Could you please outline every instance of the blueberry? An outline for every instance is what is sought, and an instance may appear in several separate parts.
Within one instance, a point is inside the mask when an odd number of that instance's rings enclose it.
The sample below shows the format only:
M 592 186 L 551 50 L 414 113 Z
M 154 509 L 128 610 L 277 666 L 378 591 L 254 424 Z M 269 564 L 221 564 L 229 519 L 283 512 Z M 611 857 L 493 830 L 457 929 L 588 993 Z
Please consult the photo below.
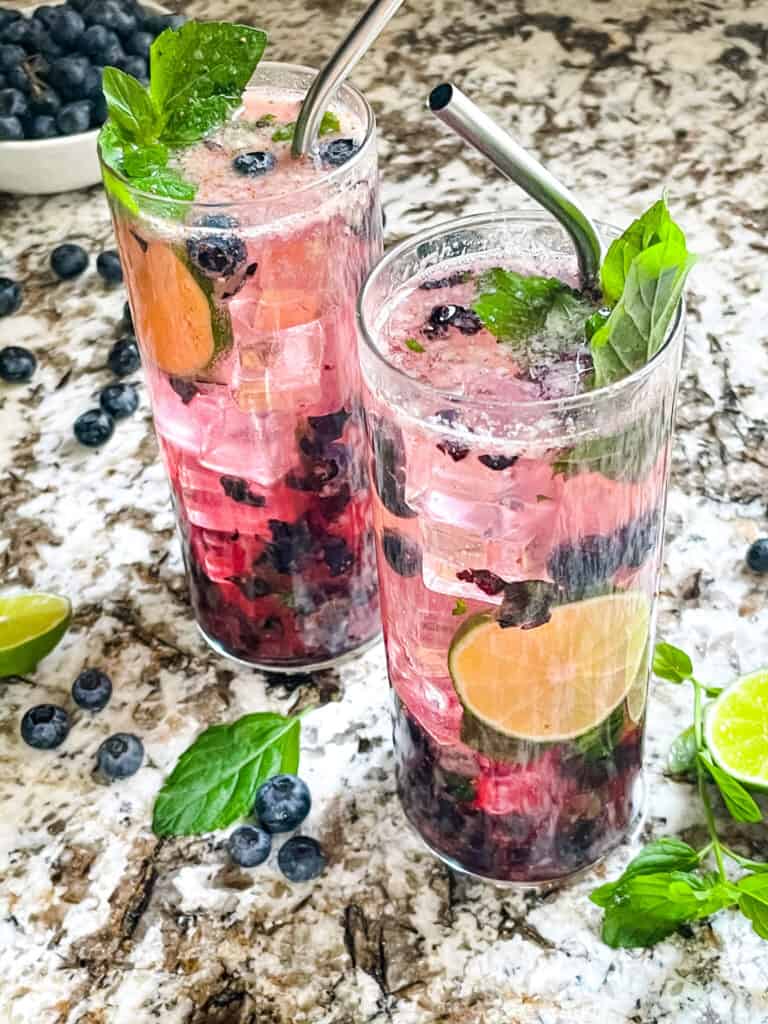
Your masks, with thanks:
M 518 456 L 491 455 L 486 454 L 478 456 L 478 460 L 480 463 L 493 471 L 501 471 L 511 467 L 517 462 Z
M 72 696 L 76 704 L 82 708 L 92 711 L 100 711 L 106 706 L 112 696 L 112 683 L 109 677 L 99 669 L 87 669 L 80 672 L 74 682 L 72 688 Z
M 169 384 L 175 393 L 180 397 L 183 404 L 188 405 L 199 393 L 198 387 L 192 382 L 179 377 L 169 377 Z
M 226 496 L 238 503 L 242 503 L 257 508 L 265 506 L 266 500 L 263 495 L 255 494 L 251 492 L 247 481 L 242 478 L 226 475 L 220 476 L 220 484 Z
M 70 719 L 66 710 L 61 707 L 50 704 L 42 704 L 29 709 L 23 716 L 20 729 L 22 738 L 28 745 L 38 749 L 52 749 L 62 745 L 70 730 Z
M 132 332 L 133 330 L 133 320 L 131 311 L 129 303 L 126 301 L 123 306 L 122 317 L 125 324 Z
M 74 422 L 73 431 L 78 442 L 87 447 L 99 447 L 108 441 L 114 432 L 114 420 L 110 415 L 100 408 L 94 408 L 82 413 Z
M 351 569 L 355 562 L 354 554 L 343 537 L 329 535 L 323 545 L 324 560 L 332 577 L 336 577 L 342 575 Z
M 105 96 L 101 94 L 91 101 L 92 106 L 91 115 L 91 128 L 101 127 L 107 119 L 108 113 Z
M 308 416 L 308 422 L 317 437 L 327 444 L 342 436 L 345 425 L 351 414 L 342 408 L 336 412 L 315 416 Z
M 77 100 L 82 98 L 85 80 L 90 64 L 87 58 L 83 56 L 65 56 L 52 61 L 48 72 L 47 81 L 61 96 L 65 100 Z
M 421 284 L 419 288 L 423 290 L 436 290 L 455 286 L 464 283 L 467 278 L 467 272 L 461 271 L 442 278 L 429 280 Z
M 125 47 L 126 53 L 148 59 L 151 45 L 153 41 L 153 37 L 151 33 L 144 31 L 137 31 L 125 41 Z
M 647 557 L 656 544 L 659 530 L 659 519 L 658 510 L 654 510 L 631 522 L 626 526 L 618 530 L 616 536 L 616 544 L 621 553 L 621 560 L 622 564 L 631 568 L 638 568 L 643 565 Z
M 29 112 L 29 103 L 27 98 L 21 91 L 11 88 L 0 90 L 0 116 L 24 118 Z
M 266 151 L 251 151 L 253 152 L 242 153 L 235 157 L 232 163 L 233 168 L 238 174 L 255 177 L 263 175 L 274 169 L 277 164 L 277 160 L 273 153 Z
M 100 393 L 99 400 L 101 408 L 115 420 L 126 418 L 135 412 L 139 404 L 138 394 L 134 384 L 122 382 L 107 385 Z
M 11 22 L 18 20 L 22 16 L 20 12 L 12 9 L 0 9 L 0 33 L 11 24 Z
M 140 769 L 144 756 L 144 749 L 142 741 L 133 734 L 125 733 L 116 733 L 102 742 L 97 751 L 97 769 L 101 775 L 107 779 L 123 779 L 133 775 Z
M 177 29 L 188 20 L 184 16 L 167 14 L 150 14 L 145 16 L 143 23 L 144 29 L 154 35 L 158 35 L 167 28 Z
M 42 52 L 41 42 L 44 46 L 48 35 L 43 24 L 39 21 L 31 18 L 21 18 L 10 23 L 3 32 L 3 39 L 6 43 L 23 47 L 30 53 Z
M 15 312 L 20 308 L 22 301 L 22 290 L 21 285 L 9 278 L 4 277 L 0 277 L 0 317 L 6 316 Z
M 332 459 L 318 459 L 313 460 L 309 465 L 306 474 L 298 474 L 294 472 L 289 472 L 285 479 L 286 486 L 294 490 L 309 492 L 320 492 L 328 482 L 338 476 L 339 468 L 337 462 Z
M 242 267 L 247 257 L 247 250 L 243 240 L 233 234 L 225 235 L 208 234 L 206 235 L 194 236 L 187 241 L 187 250 L 190 260 L 208 278 L 216 278 L 229 277 Z
M 11 116 L 0 116 L 0 141 L 18 141 L 24 139 L 24 133 L 21 121 L 17 117 Z
M 82 88 L 82 92 L 83 98 L 89 99 L 95 101 L 102 96 L 102 90 L 103 68 L 99 66 L 92 66 L 87 69 Z
M 28 120 L 26 128 L 26 137 L 30 139 L 47 139 L 59 136 L 55 118 L 47 115 L 36 115 Z
M 148 63 L 146 58 L 136 55 L 125 55 L 112 61 L 124 72 L 143 82 L 147 82 L 149 78 Z
M 85 22 L 79 13 L 70 6 L 53 7 L 46 21 L 46 26 L 53 40 L 66 48 L 72 48 L 80 39 L 85 31 Z
M 768 538 L 760 538 L 752 543 L 747 552 L 746 559 L 746 563 L 750 570 L 756 573 L 761 574 L 768 573 Z
M 24 64 L 5 73 L 5 79 L 6 87 L 23 93 L 27 97 L 31 107 L 31 99 L 29 95 L 32 88 L 32 84 L 29 73 Z
M 407 578 L 416 576 L 421 570 L 422 564 L 421 551 L 417 545 L 397 531 L 385 528 L 382 537 L 382 547 L 385 558 L 390 567 L 401 576 Z
M 456 327 L 462 334 L 469 335 L 478 333 L 482 329 L 482 324 L 478 316 L 473 310 L 454 304 L 445 304 L 434 307 L 429 316 L 428 323 L 431 328 L 442 329 L 450 325 Z
M 268 857 L 271 851 L 272 841 L 271 835 L 263 829 L 252 826 L 241 826 L 233 831 L 227 840 L 227 849 L 233 862 L 242 867 L 254 867 L 263 863 Z
M 73 135 L 88 131 L 91 126 L 93 103 L 89 100 L 80 100 L 64 105 L 56 116 L 56 125 L 62 135 Z
M 31 352 L 24 348 L 16 346 L 8 346 L 0 349 L 0 378 L 8 382 L 18 383 L 30 380 L 36 368 L 37 362 L 35 357 Z
M 141 363 L 138 347 L 135 340 L 132 336 L 127 336 L 115 342 L 110 350 L 107 360 L 108 367 L 118 377 L 126 376 L 136 371 L 140 367 Z
M 409 507 L 405 499 L 405 458 L 402 434 L 398 428 L 387 422 L 376 421 L 374 417 L 369 424 L 369 431 L 375 456 L 373 480 L 375 488 L 385 508 L 395 516 L 402 518 L 413 518 L 417 513 Z
M 307 784 L 293 774 L 274 775 L 257 789 L 254 811 L 261 825 L 271 833 L 275 833 L 291 831 L 300 825 L 308 815 L 311 807 L 311 797 Z
M 455 463 L 466 458 L 470 451 L 469 448 L 452 439 L 446 439 L 436 444 L 436 448 L 444 454 L 449 455 Z
M 575 868 L 589 862 L 591 858 L 589 852 L 592 845 L 598 836 L 598 821 L 593 819 L 586 819 L 565 828 L 560 827 L 556 830 L 555 837 L 556 857 L 567 867 Z
M 87 267 L 89 260 L 88 254 L 84 248 L 76 244 L 70 243 L 64 243 L 53 250 L 50 257 L 50 266 L 56 276 L 62 280 L 70 280 L 80 275 Z
M 260 577 L 253 575 L 254 576 L 237 577 L 235 576 L 227 578 L 229 582 L 233 583 L 248 600 L 253 601 L 268 596 L 272 591 L 272 587 L 267 581 Z
M 313 546 L 312 538 L 305 520 L 300 519 L 293 523 L 270 519 L 268 523 L 272 537 L 272 541 L 266 545 L 261 560 L 270 565 L 279 573 L 283 574 L 299 571 L 304 561 L 306 556 Z
M 0 45 L 0 72 L 8 72 L 14 68 L 19 67 L 26 56 L 24 49 L 17 45 L 4 43 Z
M 300 836 L 295 836 L 287 840 L 278 853 L 278 864 L 283 874 L 292 882 L 300 882 L 307 881 L 316 877 L 322 873 L 326 865 L 326 858 L 318 842 L 310 837 Z
M 121 36 L 131 36 L 136 28 L 136 17 L 128 10 L 113 0 L 93 0 L 86 7 L 83 13 L 85 20 L 88 24 L 106 27 Z
M 320 143 L 319 152 L 321 161 L 328 166 L 335 167 L 341 166 L 354 156 L 360 147 L 354 140 L 347 138 L 342 138 Z
M 62 107 L 62 101 L 53 89 L 47 87 L 38 91 L 30 97 L 30 108 L 34 114 L 54 117 Z
M 554 582 L 563 587 L 570 599 L 579 599 L 590 588 L 605 581 L 615 573 L 621 562 L 621 548 L 613 537 L 604 535 L 587 535 L 572 543 L 563 543 L 554 548 L 547 563 L 547 569 Z
M 107 250 L 98 255 L 96 263 L 96 269 L 99 274 L 106 283 L 113 284 L 121 283 L 123 279 L 123 274 L 119 255 L 116 250 Z

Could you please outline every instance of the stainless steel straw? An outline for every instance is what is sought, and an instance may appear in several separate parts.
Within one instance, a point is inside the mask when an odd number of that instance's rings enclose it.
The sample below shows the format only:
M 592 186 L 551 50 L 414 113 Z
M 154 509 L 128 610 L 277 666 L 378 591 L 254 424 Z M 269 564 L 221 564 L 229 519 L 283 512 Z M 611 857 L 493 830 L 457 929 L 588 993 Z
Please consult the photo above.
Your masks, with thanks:
M 317 75 L 307 93 L 297 119 L 292 145 L 292 153 L 295 158 L 306 154 L 315 141 L 328 100 L 334 93 L 356 64 L 369 48 L 402 4 L 404 0 L 374 0 L 339 45 L 331 57 Z
M 603 246 L 595 225 L 570 191 L 539 163 L 456 86 L 444 82 L 433 89 L 428 100 L 430 110 L 456 133 L 490 160 L 501 173 L 515 182 L 535 200 L 557 218 L 571 237 L 575 245 L 583 285 L 591 285 L 597 281 Z

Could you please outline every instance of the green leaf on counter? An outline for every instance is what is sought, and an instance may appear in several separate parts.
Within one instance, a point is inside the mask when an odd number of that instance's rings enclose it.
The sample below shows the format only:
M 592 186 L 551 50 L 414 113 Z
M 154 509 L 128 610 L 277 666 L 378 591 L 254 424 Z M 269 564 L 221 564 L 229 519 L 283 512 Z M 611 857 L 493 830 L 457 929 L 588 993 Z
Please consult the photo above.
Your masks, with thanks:
M 698 750 L 697 745 L 694 725 L 691 725 L 681 732 L 675 739 L 671 745 L 667 757 L 667 771 L 673 775 L 688 775 L 695 771 Z
M 693 674 L 693 667 L 691 659 L 683 650 L 668 643 L 660 642 L 655 645 L 653 660 L 652 671 L 658 677 L 677 684 L 681 683 L 691 678 Z
M 739 892 L 738 900 L 741 911 L 752 923 L 753 928 L 757 935 L 764 939 L 768 939 L 768 874 L 752 874 L 742 877 L 737 883 L 737 888 Z
M 299 761 L 300 719 L 267 712 L 258 712 L 245 716 L 230 724 L 212 726 L 205 730 L 181 756 L 160 790 L 154 806 L 153 830 L 158 836 L 199 834 L 223 828 L 251 812 L 258 787 L 268 778 L 279 773 L 296 773 Z
M 698 854 L 690 845 L 673 837 L 663 837 L 647 844 L 627 866 L 620 878 L 613 882 L 607 883 L 595 889 L 590 895 L 592 902 L 602 907 L 607 907 L 619 889 L 632 878 L 639 875 L 673 871 L 687 871 L 696 867 L 699 862 Z

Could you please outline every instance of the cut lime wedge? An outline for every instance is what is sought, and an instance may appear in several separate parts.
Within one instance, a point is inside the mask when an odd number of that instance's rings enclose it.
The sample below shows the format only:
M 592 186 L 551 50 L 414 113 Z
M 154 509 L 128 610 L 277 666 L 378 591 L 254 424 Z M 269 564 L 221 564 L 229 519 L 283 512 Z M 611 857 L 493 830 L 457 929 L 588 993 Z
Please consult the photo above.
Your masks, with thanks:
M 744 784 L 768 789 L 768 666 L 739 678 L 720 695 L 709 707 L 705 722 L 705 735 L 708 748 L 718 765 Z
M 71 605 L 68 599 L 57 595 L 44 593 L 23 593 L 0 597 L 0 677 L 26 674 L 34 671 L 37 665 L 60 641 L 71 621 Z

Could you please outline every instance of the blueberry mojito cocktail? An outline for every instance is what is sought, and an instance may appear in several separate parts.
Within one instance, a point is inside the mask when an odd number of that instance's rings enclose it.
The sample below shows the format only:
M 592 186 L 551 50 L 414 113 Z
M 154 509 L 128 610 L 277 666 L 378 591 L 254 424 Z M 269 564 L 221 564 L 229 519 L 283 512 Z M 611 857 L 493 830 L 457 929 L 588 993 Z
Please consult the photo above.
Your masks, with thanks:
M 371 458 L 384 632 L 393 697 L 398 786 L 405 813 L 433 851 L 455 867 L 494 880 L 536 884 L 561 879 L 594 862 L 625 835 L 640 807 L 643 728 L 674 403 L 683 334 L 680 298 L 691 257 L 662 200 L 611 246 L 602 269 L 602 289 L 580 292 L 573 249 L 562 230 L 546 218 L 503 215 L 469 218 L 413 238 L 386 256 L 370 276 L 360 297 L 361 357 Z
M 376 569 L 356 354 L 354 303 L 359 286 L 382 246 L 373 115 L 361 95 L 345 86 L 324 116 L 317 143 L 308 157 L 294 160 L 290 151 L 294 120 L 314 72 L 290 65 L 257 63 L 264 46 L 264 34 L 241 26 L 192 23 L 162 35 L 152 47 L 150 90 L 110 68 L 104 77 L 111 118 L 101 136 L 102 162 L 159 440 L 171 484 L 195 615 L 205 637 L 217 651 L 275 670 L 323 665 L 368 643 L 379 630 Z

